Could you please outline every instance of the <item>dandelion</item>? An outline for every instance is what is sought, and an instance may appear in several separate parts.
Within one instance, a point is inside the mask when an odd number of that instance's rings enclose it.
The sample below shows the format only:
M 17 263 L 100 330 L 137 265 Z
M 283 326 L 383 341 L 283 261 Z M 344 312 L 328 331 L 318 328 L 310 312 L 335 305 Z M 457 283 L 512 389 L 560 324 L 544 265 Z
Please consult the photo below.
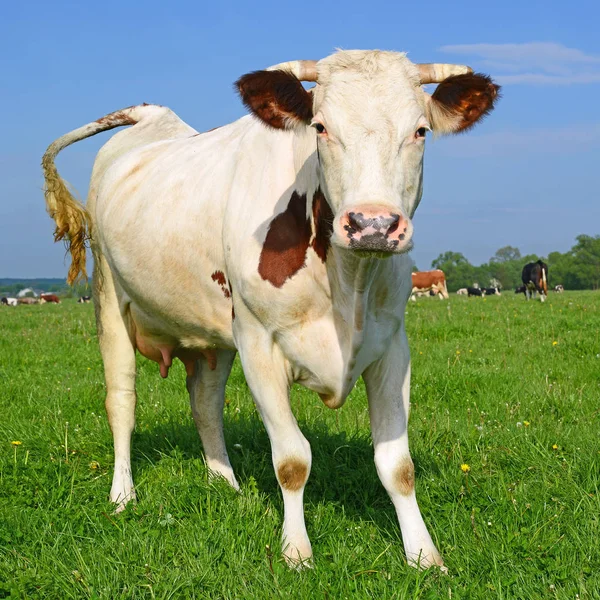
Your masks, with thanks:
M 468 473 L 471 469 L 470 465 L 466 463 L 462 463 L 460 467 L 463 473 Z
M 11 442 L 12 446 L 16 447 L 22 445 L 22 442 L 17 440 Z
M 558 341 L 553 341 L 552 344 L 553 346 L 557 346 L 558 345 Z
M 553 444 L 552 447 L 553 450 L 558 450 L 558 446 L 557 444 Z
M 100 465 L 97 461 L 93 461 L 89 463 L 89 468 L 93 470 L 97 470 L 100 466 Z
M 524 421 L 523 424 L 525 427 L 529 427 L 530 426 L 530 422 L 526 421 Z
M 469 353 L 472 353 L 472 349 L 469 349 Z

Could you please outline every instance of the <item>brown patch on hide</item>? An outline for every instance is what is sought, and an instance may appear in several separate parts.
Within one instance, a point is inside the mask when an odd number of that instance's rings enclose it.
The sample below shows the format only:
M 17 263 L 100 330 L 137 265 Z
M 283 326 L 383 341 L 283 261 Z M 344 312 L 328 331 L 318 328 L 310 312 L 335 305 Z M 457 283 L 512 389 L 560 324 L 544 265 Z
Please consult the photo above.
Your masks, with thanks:
M 297 491 L 303 487 L 308 477 L 308 466 L 304 461 L 294 458 L 290 458 L 285 460 L 278 466 L 277 471 L 278 480 L 282 488 L 283 488 L 289 491 Z
M 211 275 L 211 279 L 217 283 L 220 287 L 223 294 L 225 298 L 229 299 L 231 296 L 231 285 L 228 286 L 226 278 L 222 271 L 218 270 Z
M 414 466 L 411 457 L 405 457 L 398 465 L 394 473 L 394 480 L 395 486 L 399 493 L 405 496 L 411 494 L 414 489 Z
M 103 127 L 111 128 L 128 125 L 134 125 L 138 122 L 130 116 L 123 111 L 129 109 L 124 109 L 110 114 L 103 117 L 95 121 L 95 122 Z M 127 108 L 133 108 L 132 106 Z
M 315 231 L 315 236 L 311 243 L 312 247 L 321 260 L 325 262 L 327 257 L 327 253 L 330 246 L 330 239 L 333 232 L 333 220 L 334 216 L 330 206 L 320 188 L 317 189 L 313 197 L 313 204 L 312 206 Z
M 432 99 L 442 108 L 450 113 L 462 117 L 456 132 L 466 131 L 493 110 L 495 103 L 500 97 L 500 86 L 494 83 L 489 76 L 482 74 L 466 74 L 449 77 L 440 83 L 432 95 Z
M 280 70 L 273 71 L 256 71 L 242 76 L 235 84 L 243 102 L 249 110 L 266 124 L 277 129 L 289 129 L 301 123 L 309 124 L 313 116 L 312 103 L 312 95 L 305 90 L 300 82 L 293 74 Z
M 269 281 L 274 287 L 281 288 L 285 282 L 305 266 L 306 253 L 309 246 L 311 234 L 310 220 L 306 218 L 306 195 L 300 195 L 294 191 L 286 210 L 275 217 L 269 227 L 259 260 L 258 271 L 263 280 Z

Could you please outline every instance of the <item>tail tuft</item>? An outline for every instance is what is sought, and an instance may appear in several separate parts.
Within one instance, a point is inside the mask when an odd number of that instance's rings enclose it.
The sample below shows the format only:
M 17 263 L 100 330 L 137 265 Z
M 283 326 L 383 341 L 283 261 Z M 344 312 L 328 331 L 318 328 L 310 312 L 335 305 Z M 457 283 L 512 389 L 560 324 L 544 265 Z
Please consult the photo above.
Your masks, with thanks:
M 44 156 L 42 163 L 45 176 L 45 197 L 47 211 L 56 224 L 54 235 L 55 241 L 65 240 L 67 251 L 71 253 L 72 259 L 67 278 L 67 282 L 70 286 L 80 281 L 85 282 L 88 278 L 86 268 L 86 252 L 87 242 L 90 238 L 91 221 L 88 213 L 83 205 L 75 199 L 64 180 L 60 177 L 54 164 L 55 155 L 50 148 Z

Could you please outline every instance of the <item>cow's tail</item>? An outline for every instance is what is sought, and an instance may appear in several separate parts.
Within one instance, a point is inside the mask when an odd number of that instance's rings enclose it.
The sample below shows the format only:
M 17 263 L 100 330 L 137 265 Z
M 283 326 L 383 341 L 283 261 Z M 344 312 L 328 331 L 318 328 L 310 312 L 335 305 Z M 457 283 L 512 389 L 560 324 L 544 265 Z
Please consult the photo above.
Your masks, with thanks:
M 441 283 L 441 294 L 446 300 L 449 299 L 449 294 L 447 288 L 447 283 L 445 278 L 444 278 Z
M 55 159 L 60 151 L 72 144 L 101 132 L 125 125 L 133 125 L 141 120 L 146 105 L 139 105 L 116 111 L 66 134 L 54 141 L 47 149 L 42 159 L 42 165 L 45 181 L 44 191 L 47 211 L 56 224 L 54 237 L 55 241 L 64 240 L 71 254 L 72 260 L 66 281 L 71 285 L 79 280 L 87 280 L 86 263 L 86 242 L 90 238 L 92 225 L 90 216 L 86 209 L 72 194 L 67 183 L 59 175 L 55 165 Z
M 547 285 L 547 280 L 546 269 L 543 265 L 541 269 L 542 273 L 542 288 L 546 296 L 548 294 Z

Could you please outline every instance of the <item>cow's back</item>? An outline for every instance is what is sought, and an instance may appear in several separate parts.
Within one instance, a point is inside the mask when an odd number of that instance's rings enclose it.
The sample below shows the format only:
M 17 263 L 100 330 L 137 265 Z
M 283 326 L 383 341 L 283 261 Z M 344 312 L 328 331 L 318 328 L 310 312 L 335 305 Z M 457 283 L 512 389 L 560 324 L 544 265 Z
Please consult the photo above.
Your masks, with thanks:
M 98 191 L 92 219 L 96 230 L 96 240 L 111 269 L 122 310 L 129 313 L 137 331 L 151 338 L 186 347 L 233 347 L 231 293 L 224 260 L 222 233 L 229 191 L 242 129 L 251 122 L 248 118 L 204 134 L 196 134 L 174 124 L 176 138 L 144 144 L 144 132 L 131 140 L 123 136 L 119 142 L 108 148 L 97 163 Z M 148 131 L 148 137 L 160 137 L 162 130 Z M 139 143 L 138 147 L 123 152 L 124 145 Z M 116 155 L 120 156 L 107 167 L 107 163 Z

